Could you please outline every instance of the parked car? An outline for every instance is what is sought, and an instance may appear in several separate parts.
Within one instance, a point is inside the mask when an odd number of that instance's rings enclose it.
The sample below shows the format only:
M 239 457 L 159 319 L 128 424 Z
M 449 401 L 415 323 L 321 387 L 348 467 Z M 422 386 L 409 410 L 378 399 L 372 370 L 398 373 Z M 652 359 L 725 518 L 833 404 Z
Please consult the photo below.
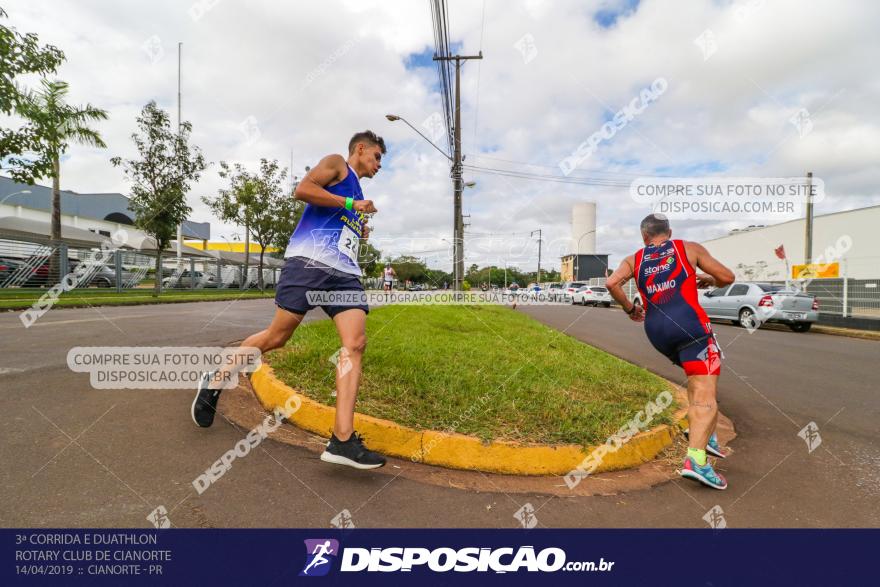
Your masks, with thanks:
M 103 265 L 95 273 L 87 285 L 102 288 L 116 287 L 116 273 L 115 268 L 111 266 Z M 121 281 L 124 286 L 129 285 L 137 285 L 130 283 L 133 278 L 133 273 L 123 270 L 121 273 Z
M 6 258 L 0 258 L 0 286 L 2 286 L 18 269 L 21 265 L 21 261 L 16 259 Z
M 765 322 L 777 322 L 786 324 L 794 332 L 807 332 L 818 319 L 819 302 L 815 297 L 783 286 L 764 283 L 735 283 L 729 286 L 715 289 L 701 295 L 699 300 L 709 318 L 730 320 L 735 324 L 755 329 Z
M 587 283 L 583 282 L 563 282 L 561 289 L 561 297 L 562 301 L 571 301 L 573 295 L 578 289 L 587 285 Z
M 24 281 L 19 285 L 22 287 L 50 287 L 59 282 L 62 276 L 50 276 L 50 263 L 48 257 L 43 257 L 35 261 L 38 265 L 34 266 L 35 262 L 33 258 L 25 259 L 19 259 L 3 258 L 2 262 L 8 269 L 0 280 L 0 285 L 15 275 L 17 282 L 23 274 L 18 271 L 26 271 L 25 266 L 34 267 Z M 73 272 L 79 263 L 78 259 L 68 259 L 68 272 Z
M 589 305 L 596 306 L 601 305 L 607 308 L 611 306 L 612 300 L 611 296 L 607 288 L 603 286 L 584 286 L 579 288 L 571 295 L 571 304 L 580 304 L 585 306 Z
M 549 298 L 554 301 L 563 299 L 563 294 L 562 296 L 563 288 L 563 283 L 550 283 L 547 289 L 547 293 Z
M 196 288 L 214 288 L 218 287 L 216 277 L 212 274 L 204 274 L 200 270 L 192 273 L 188 270 L 185 270 L 175 277 L 174 275 L 167 277 L 162 280 L 162 286 L 166 288 L 191 288 L 194 279 Z

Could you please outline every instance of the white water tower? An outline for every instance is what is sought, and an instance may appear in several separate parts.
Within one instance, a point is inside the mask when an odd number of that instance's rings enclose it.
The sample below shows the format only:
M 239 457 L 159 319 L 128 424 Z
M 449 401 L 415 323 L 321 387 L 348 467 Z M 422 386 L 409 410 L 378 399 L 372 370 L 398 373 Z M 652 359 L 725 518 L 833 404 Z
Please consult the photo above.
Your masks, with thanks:
M 582 202 L 574 205 L 572 209 L 571 250 L 575 255 L 592 254 L 596 253 L 596 202 Z

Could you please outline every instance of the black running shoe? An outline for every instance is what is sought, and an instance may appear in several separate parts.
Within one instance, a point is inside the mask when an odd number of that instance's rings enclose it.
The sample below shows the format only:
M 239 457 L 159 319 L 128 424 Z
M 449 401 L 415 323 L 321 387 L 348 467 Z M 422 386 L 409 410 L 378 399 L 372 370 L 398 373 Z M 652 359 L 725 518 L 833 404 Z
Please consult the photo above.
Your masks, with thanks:
M 196 425 L 205 428 L 210 427 L 213 423 L 221 390 L 212 390 L 207 387 L 214 373 L 205 372 L 201 377 L 197 393 L 191 407 L 191 416 Z
M 379 454 L 369 450 L 364 446 L 361 437 L 355 431 L 347 441 L 341 441 L 332 434 L 325 450 L 320 457 L 322 461 L 344 465 L 360 469 L 372 469 L 381 467 L 386 464 L 386 459 Z

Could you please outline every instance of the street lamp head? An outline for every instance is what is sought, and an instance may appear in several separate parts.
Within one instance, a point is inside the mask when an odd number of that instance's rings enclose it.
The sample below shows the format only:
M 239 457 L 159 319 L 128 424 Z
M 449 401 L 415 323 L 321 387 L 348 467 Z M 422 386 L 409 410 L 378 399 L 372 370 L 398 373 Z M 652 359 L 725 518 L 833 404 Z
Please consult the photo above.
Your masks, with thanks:
M 476 181 L 469 181 L 464 184 L 465 187 L 469 187 L 471 188 L 476 186 Z
M 386 119 L 392 122 L 400 120 L 400 117 L 396 115 L 391 114 L 387 114 L 386 117 Z

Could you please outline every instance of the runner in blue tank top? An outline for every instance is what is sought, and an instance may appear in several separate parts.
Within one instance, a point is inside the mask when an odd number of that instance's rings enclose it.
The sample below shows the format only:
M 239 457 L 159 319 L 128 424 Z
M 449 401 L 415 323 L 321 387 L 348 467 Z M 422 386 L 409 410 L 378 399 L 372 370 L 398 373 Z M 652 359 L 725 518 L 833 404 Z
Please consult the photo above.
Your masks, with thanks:
M 381 167 L 381 160 L 386 151 L 384 140 L 371 131 L 356 133 L 350 140 L 347 159 L 337 154 L 324 157 L 298 184 L 294 197 L 306 203 L 302 217 L 291 238 L 285 253 L 286 262 L 276 287 L 276 313 L 268 328 L 247 338 L 240 346 L 257 349 L 263 354 L 286 344 L 308 311 L 316 307 L 310 293 L 345 292 L 359 298 L 363 292 L 358 256 L 359 243 L 369 235 L 366 215 L 377 212 L 373 202 L 364 198 L 359 178 L 373 178 Z M 320 460 L 363 469 L 377 468 L 385 464 L 384 457 L 367 449 L 353 428 L 354 409 L 361 373 L 361 363 L 366 341 L 365 327 L 368 308 L 363 302 L 343 305 L 318 304 L 335 322 L 342 346 L 337 356 L 336 392 L 336 410 L 333 434 Z M 222 370 L 204 375 L 191 408 L 192 419 L 201 427 L 210 427 L 213 421 L 222 382 L 228 373 Z
M 714 430 L 717 422 L 716 392 L 722 357 L 708 319 L 698 300 L 698 287 L 723 286 L 734 282 L 734 274 L 698 243 L 671 239 L 672 231 L 665 216 L 653 213 L 643 220 L 640 227 L 645 247 L 625 259 L 606 282 L 610 293 L 632 320 L 645 323 L 645 332 L 652 345 L 676 364 L 682 367 L 688 377 L 688 394 L 689 448 L 681 472 L 683 477 L 690 478 L 717 489 L 726 489 L 727 483 L 706 460 L 706 452 L 722 458 L 726 456 L 719 446 Z M 634 304 L 627 298 L 622 286 L 635 276 L 643 305 Z M 696 267 L 706 272 L 697 274 Z

